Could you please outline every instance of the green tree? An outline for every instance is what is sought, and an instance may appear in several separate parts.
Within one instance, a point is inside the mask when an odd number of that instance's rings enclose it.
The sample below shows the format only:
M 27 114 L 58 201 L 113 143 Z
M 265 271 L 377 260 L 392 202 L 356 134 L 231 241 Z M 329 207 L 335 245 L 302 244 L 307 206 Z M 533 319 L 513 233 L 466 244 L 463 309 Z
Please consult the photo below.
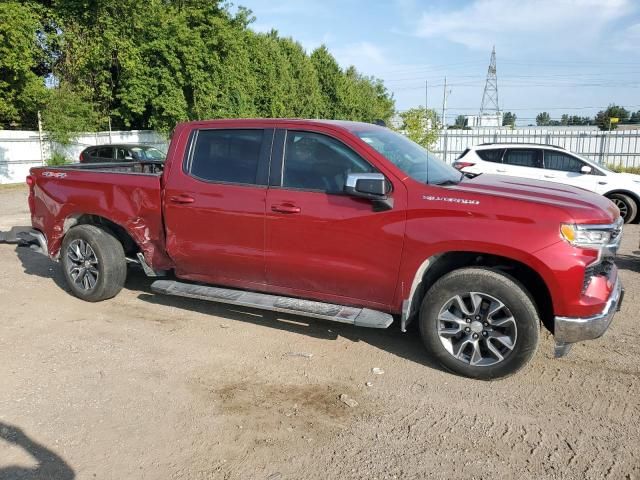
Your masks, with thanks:
M 426 109 L 423 107 L 417 107 L 399 113 L 401 121 L 399 131 L 415 142 L 428 149 L 432 148 L 437 140 L 439 135 L 439 130 L 440 126 L 438 117 L 435 111 L 431 109 Z
M 514 127 L 516 122 L 517 117 L 515 113 L 509 112 L 505 112 L 503 116 L 503 120 L 502 125 L 505 126 L 510 126 Z
M 601 130 L 617 129 L 618 123 L 612 123 L 610 118 L 618 118 L 620 123 L 624 123 L 629 119 L 630 115 L 629 111 L 622 107 L 614 104 L 610 104 L 607 109 L 603 111 L 599 111 L 595 118 L 595 122 Z
M 302 46 L 297 42 L 290 38 L 279 39 L 281 49 L 289 64 L 294 86 L 292 90 L 290 99 L 292 112 L 291 116 L 298 118 L 320 118 L 322 113 L 323 99 L 320 84 L 317 73 L 311 60 L 306 54 Z
M 549 115 L 548 112 L 540 112 L 536 117 L 536 124 L 539 126 L 545 126 L 549 125 L 551 120 Z
M 593 121 L 590 117 L 583 117 L 575 115 L 571 115 L 573 116 L 568 116 L 568 120 L 567 124 L 576 126 L 583 125 L 590 125 L 594 122 Z
M 323 98 L 320 113 L 321 118 L 342 118 L 343 113 L 339 101 L 339 85 L 342 72 L 335 58 L 331 55 L 326 47 L 323 45 L 311 53 L 311 60 L 314 66 L 319 82 Z
M 381 82 L 376 79 L 360 75 L 352 65 L 342 75 L 338 84 L 338 97 L 337 114 L 338 118 L 370 122 L 381 120 L 388 122 L 394 113 L 394 103 Z
M 38 108 L 45 107 L 54 110 L 44 116 L 50 119 L 60 115 L 59 105 L 69 104 L 68 92 L 73 92 L 93 115 L 73 114 L 73 119 L 86 119 L 86 128 L 106 128 L 110 120 L 113 128 L 154 129 L 167 133 L 178 121 L 211 118 L 250 117 L 304 117 L 337 118 L 366 121 L 389 120 L 394 110 L 394 99 L 380 80 L 362 75 L 354 67 L 343 70 L 324 46 L 309 55 L 292 39 L 281 38 L 277 32 L 257 33 L 248 28 L 253 19 L 251 12 L 240 7 L 234 14 L 222 0 L 73 0 L 6 2 L 0 1 L 0 101 L 0 122 L 15 125 L 26 122 L 21 115 L 34 119 Z M 48 98 L 44 78 L 63 87 Z M 63 122 L 77 128 L 76 120 Z
M 457 128 L 461 129 L 467 126 L 467 120 L 465 116 L 463 115 L 458 115 L 455 120 L 454 125 L 455 128 Z
M 43 114 L 43 126 L 52 141 L 66 146 L 72 142 L 76 134 L 89 130 L 93 130 L 97 127 L 99 120 L 84 92 L 74 90 L 69 86 L 64 84 L 49 91 Z
M 42 106 L 46 96 L 44 77 L 46 73 L 46 63 L 43 30 L 37 10 L 28 3 L 9 1 L 0 4 L 0 128 L 34 128 L 37 124 L 37 111 Z

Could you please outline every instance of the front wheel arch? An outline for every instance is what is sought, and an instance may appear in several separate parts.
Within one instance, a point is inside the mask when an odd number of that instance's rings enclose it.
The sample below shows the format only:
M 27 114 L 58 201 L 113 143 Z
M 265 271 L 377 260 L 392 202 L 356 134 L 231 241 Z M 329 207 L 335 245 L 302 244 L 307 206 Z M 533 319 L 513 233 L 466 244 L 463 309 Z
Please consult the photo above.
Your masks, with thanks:
M 416 316 L 426 294 L 436 281 L 445 275 L 457 269 L 467 267 L 482 267 L 494 269 L 506 273 L 517 280 L 527 291 L 532 296 L 542 324 L 549 332 L 554 333 L 554 312 L 553 301 L 550 289 L 540 273 L 521 261 L 508 257 L 499 256 L 478 251 L 450 251 L 430 257 L 423 262 L 424 269 L 419 268 L 414 280 L 415 286 L 412 290 L 403 310 L 403 325 L 408 325 Z

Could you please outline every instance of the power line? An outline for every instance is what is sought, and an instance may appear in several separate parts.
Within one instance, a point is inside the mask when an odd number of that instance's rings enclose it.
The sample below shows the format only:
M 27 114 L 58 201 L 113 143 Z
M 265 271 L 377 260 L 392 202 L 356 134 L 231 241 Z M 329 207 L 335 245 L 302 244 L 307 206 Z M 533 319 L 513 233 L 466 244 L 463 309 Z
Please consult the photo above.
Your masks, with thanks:
M 616 77 L 626 76 L 640 74 L 640 70 L 634 70 L 632 71 L 619 72 L 581 73 L 545 74 L 535 75 L 529 75 L 507 74 L 501 77 L 504 79 L 522 79 L 531 78 L 535 79 L 558 78 L 564 78 L 571 79 L 585 77 L 592 77 L 606 79 L 616 79 Z M 434 76 L 430 77 L 421 76 L 419 77 L 408 77 L 396 79 L 384 79 L 384 83 L 392 83 L 408 81 L 413 81 L 438 78 Z M 456 78 L 466 78 L 483 79 L 484 81 L 485 76 L 480 74 L 475 74 L 471 75 L 457 75 Z
M 608 108 L 609 104 L 605 106 L 581 106 L 577 107 L 573 106 L 559 107 L 540 107 L 542 106 L 527 107 L 509 108 L 508 111 L 522 111 L 526 110 L 535 111 L 560 110 L 571 110 L 604 109 Z M 447 110 L 462 111 L 471 111 L 478 107 L 447 107 Z M 635 105 L 627 105 L 623 107 L 627 109 L 640 108 L 640 103 Z M 400 112 L 407 111 L 408 109 L 400 110 Z
M 500 87 L 507 88 L 540 87 L 596 87 L 608 87 L 631 88 L 636 88 L 640 87 L 640 82 L 628 83 L 598 82 L 600 83 L 525 83 L 508 83 L 502 82 Z M 450 82 L 448 86 L 481 88 L 482 84 L 479 82 Z M 405 91 L 410 90 L 423 89 L 424 85 L 419 86 L 415 86 L 387 87 L 391 90 L 396 91 Z M 440 87 L 444 84 L 439 83 L 431 84 L 430 82 L 429 87 Z

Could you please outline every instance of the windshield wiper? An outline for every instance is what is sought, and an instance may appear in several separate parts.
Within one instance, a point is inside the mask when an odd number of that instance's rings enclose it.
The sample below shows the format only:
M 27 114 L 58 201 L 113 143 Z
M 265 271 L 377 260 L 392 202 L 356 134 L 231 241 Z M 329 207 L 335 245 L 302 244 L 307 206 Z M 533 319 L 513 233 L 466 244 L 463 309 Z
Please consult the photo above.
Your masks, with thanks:
M 456 185 L 460 182 L 458 181 L 448 179 L 437 183 L 434 184 L 438 186 Z

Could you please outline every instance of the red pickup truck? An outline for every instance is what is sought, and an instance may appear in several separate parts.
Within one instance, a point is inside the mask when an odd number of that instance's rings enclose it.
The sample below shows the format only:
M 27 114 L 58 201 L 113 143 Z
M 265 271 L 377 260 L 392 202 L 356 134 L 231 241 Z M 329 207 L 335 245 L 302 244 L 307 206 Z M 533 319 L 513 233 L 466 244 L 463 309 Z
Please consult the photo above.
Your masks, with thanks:
M 71 291 L 82 300 L 99 301 L 114 297 L 124 285 L 128 263 L 138 263 L 150 277 L 170 275 L 151 284 L 155 292 L 299 314 L 366 327 L 386 328 L 397 318 L 403 331 L 416 318 L 427 351 L 449 370 L 474 378 L 491 379 L 514 373 L 532 358 L 538 343 L 540 324 L 554 333 L 558 357 L 574 342 L 600 337 L 608 327 L 622 299 L 623 290 L 613 261 L 621 239 L 622 220 L 615 205 L 600 195 L 560 184 L 486 175 L 468 178 L 403 136 L 381 126 L 343 121 L 256 120 L 193 121 L 176 126 L 165 163 L 137 162 L 33 168 L 27 181 L 30 187 L 29 203 L 35 235 L 50 257 L 60 260 Z

